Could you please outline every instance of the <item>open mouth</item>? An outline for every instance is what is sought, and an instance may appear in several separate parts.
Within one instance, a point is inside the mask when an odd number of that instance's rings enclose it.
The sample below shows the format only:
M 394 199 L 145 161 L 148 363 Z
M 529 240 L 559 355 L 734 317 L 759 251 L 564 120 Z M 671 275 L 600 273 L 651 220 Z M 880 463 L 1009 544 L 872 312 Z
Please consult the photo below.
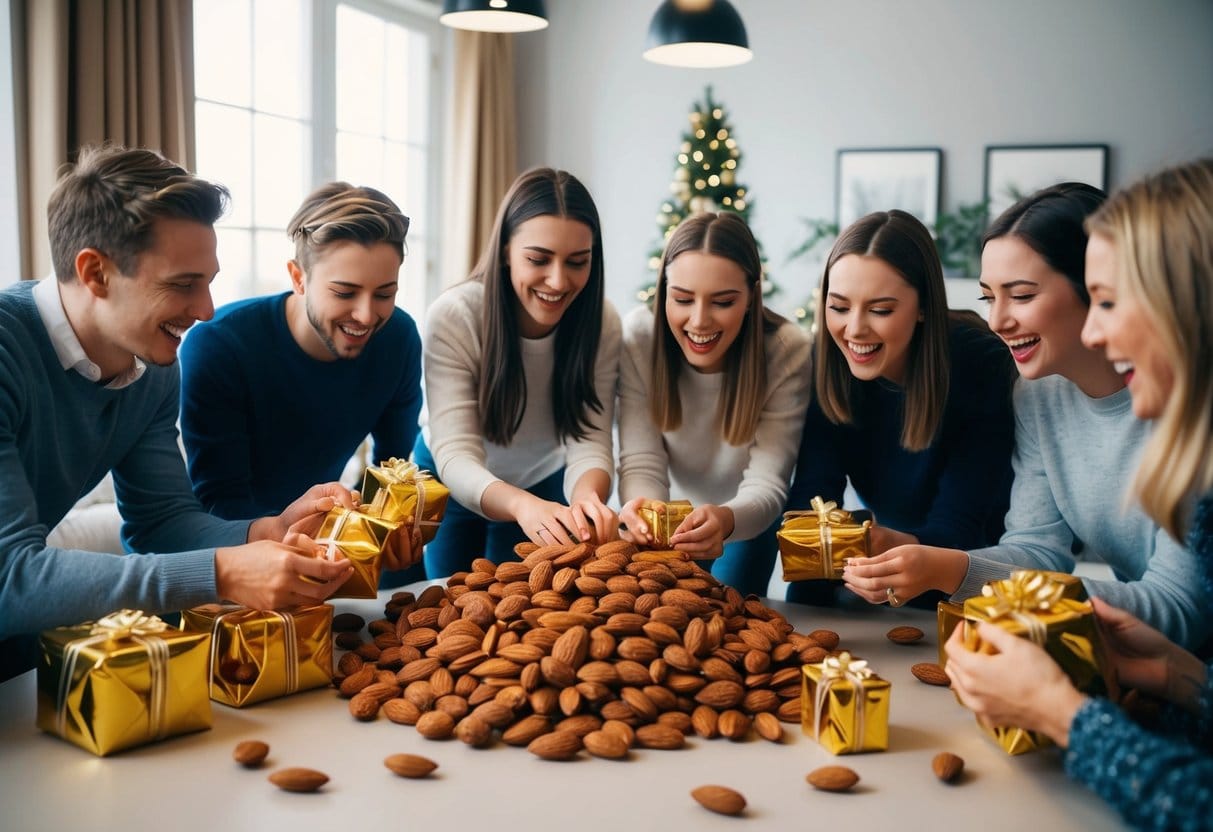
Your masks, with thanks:
M 1029 359 L 1034 352 L 1041 339 L 1037 336 L 1026 336 L 1017 338 L 1004 340 L 1012 353 L 1014 360 L 1021 363 Z
M 1124 378 L 1127 386 L 1134 376 L 1134 365 L 1130 361 L 1113 361 L 1113 367 L 1115 371 Z
M 690 350 L 695 353 L 702 354 L 710 352 L 722 336 L 722 330 L 710 335 L 705 335 L 693 333 L 684 330 L 687 345 Z
M 179 344 L 186 331 L 189 329 L 189 325 L 178 325 L 167 323 L 160 324 L 161 331 L 165 333 L 170 339 Z
M 851 359 L 858 363 L 866 363 L 875 359 L 877 354 L 883 347 L 883 343 L 867 344 L 863 344 L 856 342 L 846 341 L 847 350 Z
M 372 330 L 370 327 L 364 327 L 348 324 L 338 324 L 337 327 L 343 334 L 352 339 L 359 340 L 368 336 Z
M 551 293 L 541 292 L 537 290 L 532 290 L 533 294 L 546 306 L 553 307 L 557 307 L 561 305 L 569 293 Z

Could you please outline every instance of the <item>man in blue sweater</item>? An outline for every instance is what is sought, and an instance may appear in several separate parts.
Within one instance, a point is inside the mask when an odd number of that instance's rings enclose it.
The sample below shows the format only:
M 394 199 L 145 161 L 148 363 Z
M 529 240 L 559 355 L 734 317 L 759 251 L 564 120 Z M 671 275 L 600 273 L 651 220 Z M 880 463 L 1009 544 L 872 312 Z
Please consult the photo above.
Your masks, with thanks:
M 43 628 L 89 620 L 126 606 L 161 613 L 223 598 L 263 610 L 325 599 L 350 576 L 350 564 L 311 557 L 315 547 L 297 533 L 314 530 L 333 504 L 353 505 L 348 492 L 335 483 L 314 487 L 279 514 L 250 521 L 225 521 L 207 514 L 194 498 L 177 443 L 179 381 L 175 355 L 186 329 L 214 314 L 208 286 L 218 272 L 214 223 L 225 206 L 227 190 L 195 177 L 151 150 L 83 148 L 76 166 L 60 180 L 48 203 L 49 234 L 56 276 L 0 290 L 0 680 L 33 665 L 33 634 Z M 47 532 L 108 472 L 112 472 L 127 550 L 163 553 L 120 556 L 56 548 L 46 545 Z
M 374 189 L 334 181 L 309 194 L 287 226 L 297 256 L 286 264 L 293 291 L 234 303 L 219 310 L 214 319 L 193 329 L 181 349 L 182 386 L 181 427 L 195 494 L 209 511 L 226 519 L 276 513 L 291 501 L 299 484 L 337 480 L 349 459 L 369 433 L 373 440 L 373 460 L 409 456 L 416 436 L 421 402 L 421 342 L 414 320 L 395 304 L 409 220 L 389 197 Z M 414 549 L 406 535 L 397 548 Z

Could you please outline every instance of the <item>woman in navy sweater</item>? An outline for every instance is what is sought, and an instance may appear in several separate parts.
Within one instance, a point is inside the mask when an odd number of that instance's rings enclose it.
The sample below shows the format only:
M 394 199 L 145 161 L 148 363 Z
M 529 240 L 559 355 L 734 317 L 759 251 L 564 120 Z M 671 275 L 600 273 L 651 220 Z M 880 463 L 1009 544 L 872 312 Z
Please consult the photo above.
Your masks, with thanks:
M 1155 421 L 1155 429 L 1143 453 L 1132 488 L 1147 514 L 1178 539 L 1185 539 L 1200 563 L 1205 598 L 1213 597 L 1213 377 L 1208 370 L 1213 364 L 1213 158 L 1156 173 L 1112 197 L 1089 221 L 1086 279 L 1092 302 L 1082 337 L 1090 347 L 1102 348 L 1126 378 L 1137 417 Z M 1066 772 L 1108 800 L 1137 829 L 1209 830 L 1213 813 L 1213 668 L 1134 617 L 1097 599 L 1094 603 L 1120 685 L 1165 700 L 1158 733 L 1142 727 L 1109 701 L 1081 695 L 1041 648 L 985 623 L 978 632 L 999 651 L 995 656 L 967 652 L 958 634 L 949 641 L 947 671 L 960 698 L 986 722 L 1041 730 L 1065 750 Z
M 847 479 L 878 521 L 871 538 L 873 555 L 907 542 L 973 548 L 997 541 L 1008 502 L 1014 427 L 1010 392 L 1016 374 L 1008 352 L 975 314 L 948 312 L 940 262 L 930 233 L 914 216 L 898 210 L 868 214 L 843 231 L 830 253 L 822 280 L 815 349 L 815 396 L 808 412 L 787 509 L 806 509 L 814 495 L 842 504 Z M 820 582 L 791 583 L 787 600 L 814 603 L 831 601 L 834 587 Z

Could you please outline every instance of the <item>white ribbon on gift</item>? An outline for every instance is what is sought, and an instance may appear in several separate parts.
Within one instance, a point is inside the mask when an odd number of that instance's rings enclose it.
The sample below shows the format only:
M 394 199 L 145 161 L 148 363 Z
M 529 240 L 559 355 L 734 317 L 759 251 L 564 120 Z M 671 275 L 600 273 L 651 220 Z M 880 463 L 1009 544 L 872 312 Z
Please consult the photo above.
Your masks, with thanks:
M 818 667 L 822 670 L 822 675 L 816 686 L 814 706 L 814 735 L 820 742 L 820 733 L 823 713 L 826 709 L 828 693 L 833 685 L 839 683 L 848 683 L 855 689 L 855 733 L 854 740 L 857 745 L 862 743 L 865 724 L 864 692 L 863 683 L 874 675 L 866 660 L 854 660 L 846 651 L 835 657 L 827 657 Z

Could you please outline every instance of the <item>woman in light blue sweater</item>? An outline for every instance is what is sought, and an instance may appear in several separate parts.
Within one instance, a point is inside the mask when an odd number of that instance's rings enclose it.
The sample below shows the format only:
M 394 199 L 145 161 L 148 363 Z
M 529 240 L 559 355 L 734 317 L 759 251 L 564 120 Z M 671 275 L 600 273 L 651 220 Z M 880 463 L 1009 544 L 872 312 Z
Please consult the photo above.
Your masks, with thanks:
M 1200 570 L 1193 580 L 1207 606 L 1213 595 L 1213 377 L 1208 370 L 1213 364 L 1213 158 L 1160 172 L 1116 195 L 1087 222 L 1092 234 L 1086 257 L 1088 286 L 1093 304 L 1083 333 L 1086 343 L 1102 349 L 1127 380 L 1136 416 L 1155 421 L 1155 429 L 1141 457 L 1132 488 L 1148 515 L 1176 538 L 1185 535 Z M 948 673 L 960 698 L 985 721 L 1043 731 L 1065 750 L 1066 772 L 1108 800 L 1135 828 L 1165 830 L 1206 830 L 1213 824 L 1213 668 L 1136 618 L 1097 599 L 1095 604 L 1119 684 L 1165 700 L 1158 733 L 1143 728 L 1110 702 L 1081 695 L 1040 647 L 983 623 L 978 634 L 1000 651 L 995 655 L 968 653 L 958 632 L 948 643 Z

